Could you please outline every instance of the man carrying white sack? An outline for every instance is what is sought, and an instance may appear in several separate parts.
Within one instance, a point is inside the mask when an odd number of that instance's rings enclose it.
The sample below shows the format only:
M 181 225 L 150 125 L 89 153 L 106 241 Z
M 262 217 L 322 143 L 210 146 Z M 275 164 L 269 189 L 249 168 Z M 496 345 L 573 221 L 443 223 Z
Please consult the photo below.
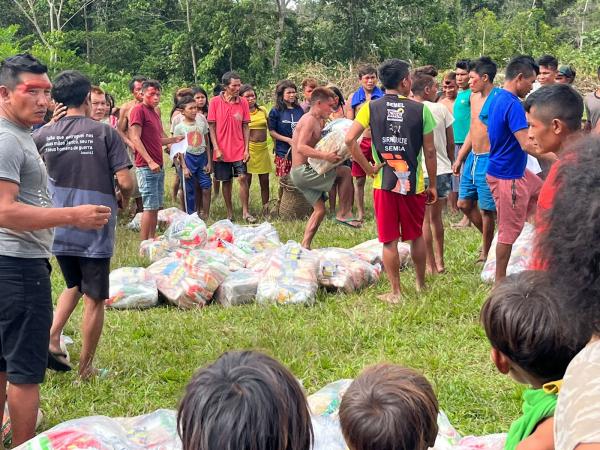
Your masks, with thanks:
M 324 160 L 336 165 L 343 159 L 336 153 L 327 153 L 314 149 L 320 139 L 324 120 L 328 118 L 331 113 L 335 99 L 335 95 L 329 88 L 319 87 L 312 91 L 310 111 L 301 118 L 296 127 L 292 142 L 292 168 L 290 174 L 292 182 L 303 194 L 313 207 L 313 212 L 309 219 L 305 229 L 302 245 L 305 248 L 310 249 L 312 241 L 326 213 L 325 201 L 327 200 L 327 194 L 331 189 L 336 178 L 336 172 L 335 167 L 323 174 L 319 174 L 308 163 L 308 158 Z M 371 166 L 356 144 L 349 148 L 353 158 L 365 171 L 370 176 L 376 174 L 382 165 Z

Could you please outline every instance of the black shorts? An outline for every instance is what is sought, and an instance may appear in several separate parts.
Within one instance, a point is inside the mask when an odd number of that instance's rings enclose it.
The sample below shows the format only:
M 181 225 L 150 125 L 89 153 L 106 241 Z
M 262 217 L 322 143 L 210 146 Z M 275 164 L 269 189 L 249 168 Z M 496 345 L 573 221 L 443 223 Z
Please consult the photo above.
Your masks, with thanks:
M 247 168 L 246 164 L 242 161 L 229 162 L 215 161 L 214 164 L 214 175 L 216 180 L 226 182 L 232 180 L 233 177 L 237 177 L 243 175 L 247 173 Z
M 52 298 L 50 276 L 51 267 L 47 259 L 39 258 L 32 259 L 0 256 L 0 372 L 6 372 L 9 383 L 18 384 L 38 384 L 43 382 L 47 365 L 50 330 L 52 322 Z
M 107 299 L 109 295 L 110 258 L 93 258 L 73 256 L 65 256 L 61 255 L 56 257 L 68 288 L 78 287 L 80 292 L 94 300 L 103 301 Z

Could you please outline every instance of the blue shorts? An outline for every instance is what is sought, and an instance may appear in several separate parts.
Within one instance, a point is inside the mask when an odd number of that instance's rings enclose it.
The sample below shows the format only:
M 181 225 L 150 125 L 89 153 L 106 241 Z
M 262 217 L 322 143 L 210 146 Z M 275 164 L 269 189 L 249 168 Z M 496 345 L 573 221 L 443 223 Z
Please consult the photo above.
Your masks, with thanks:
M 438 198 L 443 199 L 447 198 L 452 186 L 452 174 L 442 174 L 436 176 L 436 187 Z M 428 178 L 425 178 L 425 184 L 427 188 L 429 184 L 428 182 Z
M 144 211 L 157 211 L 163 206 L 164 190 L 164 170 L 161 168 L 160 172 L 154 173 L 147 167 L 137 167 L 136 174 L 139 188 L 142 198 Z
M 465 161 L 460 181 L 459 196 L 460 200 L 469 200 L 478 201 L 480 209 L 488 211 L 496 211 L 495 204 L 488 184 L 486 179 L 489 157 L 489 153 L 477 154 L 470 152 Z

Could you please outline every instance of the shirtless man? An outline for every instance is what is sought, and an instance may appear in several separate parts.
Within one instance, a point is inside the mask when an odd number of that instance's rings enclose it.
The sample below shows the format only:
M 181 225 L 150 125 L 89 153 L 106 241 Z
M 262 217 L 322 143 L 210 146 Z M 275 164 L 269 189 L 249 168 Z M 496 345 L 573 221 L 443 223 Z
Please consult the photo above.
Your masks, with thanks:
M 464 160 L 464 167 L 460 182 L 458 206 L 482 234 L 483 243 L 478 262 L 485 262 L 490 248 L 494 233 L 496 207 L 486 180 L 487 169 L 490 149 L 490 144 L 487 132 L 487 128 L 480 118 L 480 114 L 485 103 L 498 92 L 493 83 L 497 70 L 496 64 L 489 57 L 482 57 L 472 62 L 469 73 L 469 82 L 472 93 L 470 97 L 471 111 L 470 129 L 454 163 L 452 168 L 455 175 L 459 175 L 461 166 Z M 479 202 L 480 214 L 474 202 Z
M 360 84 L 358 90 L 351 95 L 348 101 L 351 107 L 346 109 L 346 118 L 353 120 L 360 109 L 371 100 L 375 100 L 382 97 L 384 93 L 377 85 L 377 71 L 375 67 L 371 65 L 360 66 L 358 73 Z M 364 193 L 366 181 L 366 174 L 358 163 L 355 160 L 352 164 L 352 175 L 356 180 L 355 189 L 355 200 L 357 207 L 357 222 L 363 222 L 365 213 L 364 198 Z M 363 132 L 360 148 L 368 161 L 373 163 L 371 144 L 371 136 L 370 127 Z
M 117 131 L 127 146 L 128 148 L 130 157 L 132 162 L 135 160 L 133 143 L 131 141 L 128 136 L 129 124 L 129 113 L 133 107 L 142 102 L 143 98 L 142 91 L 142 83 L 148 79 L 143 76 L 136 76 L 129 82 L 129 89 L 133 96 L 133 99 L 127 102 L 120 107 L 120 112 L 117 127 Z M 136 213 L 143 212 L 143 204 L 141 194 L 137 182 L 135 165 L 132 165 L 130 172 L 134 182 L 133 192 L 132 193 L 131 198 L 135 199 L 136 207 Z M 123 208 L 127 207 L 123 204 Z
M 331 190 L 336 178 L 336 168 L 320 176 L 308 163 L 308 157 L 321 159 L 338 164 L 341 160 L 340 156 L 334 153 L 323 153 L 314 148 L 321 138 L 324 120 L 328 118 L 332 111 L 332 107 L 335 101 L 335 94 L 330 89 L 323 87 L 316 87 L 312 93 L 309 112 L 303 115 L 297 124 L 292 139 L 292 165 L 290 176 L 293 183 L 303 194 L 313 207 L 313 212 L 309 219 L 305 229 L 302 245 L 305 248 L 310 249 L 313 238 L 326 214 L 326 207 L 327 193 Z M 374 174 L 376 168 L 372 167 L 357 146 L 352 146 L 350 150 L 354 160 L 359 162 L 368 175 Z

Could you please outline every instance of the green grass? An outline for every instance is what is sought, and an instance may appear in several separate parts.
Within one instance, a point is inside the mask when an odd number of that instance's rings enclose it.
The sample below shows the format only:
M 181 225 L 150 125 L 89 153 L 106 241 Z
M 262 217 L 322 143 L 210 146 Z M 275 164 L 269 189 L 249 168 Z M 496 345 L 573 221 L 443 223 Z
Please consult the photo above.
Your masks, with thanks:
M 489 359 L 489 345 L 478 322 L 479 310 L 489 288 L 479 280 L 479 267 L 473 265 L 481 239 L 475 230 L 455 231 L 448 227 L 446 232 L 448 273 L 428 279 L 429 290 L 420 296 L 415 294 L 413 269 L 404 270 L 401 277 L 406 303 L 401 306 L 387 306 L 375 297 L 390 287 L 384 276 L 377 285 L 351 295 L 320 293 L 316 307 L 261 307 L 254 305 L 225 308 L 214 305 L 195 311 L 183 311 L 165 306 L 144 311 L 107 311 L 104 331 L 97 356 L 97 365 L 111 370 L 111 378 L 75 385 L 76 371 L 66 374 L 49 373 L 42 389 L 43 430 L 66 420 L 89 415 L 128 416 L 143 414 L 159 408 L 175 408 L 185 386 L 195 369 L 212 361 L 225 351 L 235 349 L 260 349 L 281 360 L 301 379 L 309 394 L 337 379 L 355 377 L 363 367 L 384 360 L 412 367 L 424 372 L 434 385 L 441 406 L 462 434 L 479 434 L 506 431 L 519 412 L 521 387 L 496 371 Z M 349 247 L 376 236 L 374 221 L 370 213 L 365 226 L 360 232 L 340 225 L 329 219 L 322 226 L 315 239 L 315 247 L 330 246 Z M 138 233 L 119 227 L 113 267 L 144 265 L 144 260 L 138 256 Z M 72 359 L 76 362 L 80 346 L 81 305 L 65 328 L 65 334 L 73 337 L 75 343 L 70 349 Z M 304 222 L 276 222 L 282 241 L 301 239 Z M 56 299 L 64 286 L 60 271 L 54 263 L 53 292 Z M 223 202 L 221 198 L 213 202 L 212 219 L 223 218 Z M 258 212 L 258 185 L 252 187 L 253 210 Z M 272 195 L 276 196 L 276 187 L 272 182 Z

